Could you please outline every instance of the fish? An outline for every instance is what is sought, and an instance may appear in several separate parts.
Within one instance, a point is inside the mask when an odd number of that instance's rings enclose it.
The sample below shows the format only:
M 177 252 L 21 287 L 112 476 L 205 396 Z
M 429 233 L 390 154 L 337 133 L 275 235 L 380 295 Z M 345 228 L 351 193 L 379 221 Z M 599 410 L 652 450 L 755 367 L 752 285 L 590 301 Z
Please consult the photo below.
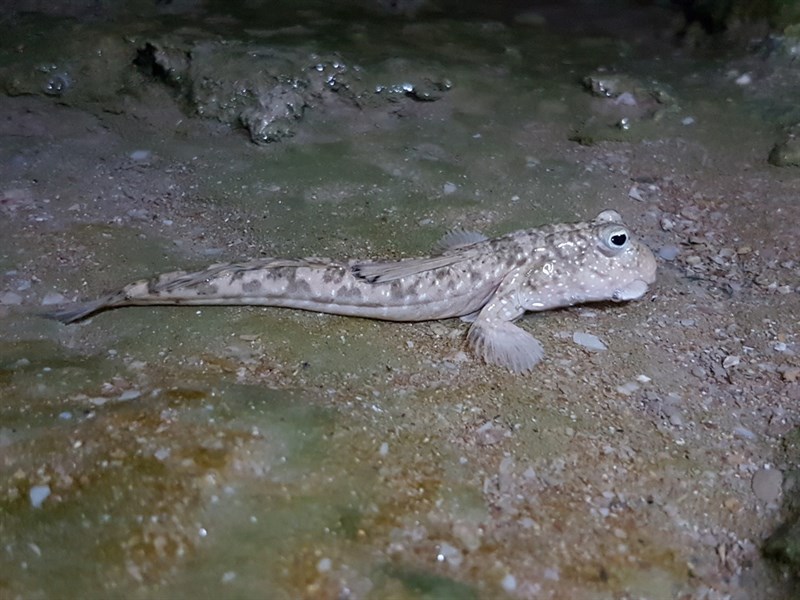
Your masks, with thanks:
M 554 224 L 519 231 L 490 239 L 478 232 L 459 230 L 447 233 L 430 256 L 386 261 L 354 260 L 262 258 L 214 265 L 195 272 L 178 271 L 135 282 L 95 300 L 78 303 L 44 315 L 70 325 L 110 309 L 139 305 L 249 305 L 291 308 L 345 316 L 403 322 L 460 318 L 470 324 L 465 340 L 471 351 L 485 362 L 503 367 L 514 373 L 526 373 L 542 360 L 545 352 L 540 341 L 514 323 L 522 314 L 599 301 L 623 302 L 642 298 L 656 279 L 656 260 L 650 249 L 633 235 L 616 210 L 605 210 L 589 221 Z

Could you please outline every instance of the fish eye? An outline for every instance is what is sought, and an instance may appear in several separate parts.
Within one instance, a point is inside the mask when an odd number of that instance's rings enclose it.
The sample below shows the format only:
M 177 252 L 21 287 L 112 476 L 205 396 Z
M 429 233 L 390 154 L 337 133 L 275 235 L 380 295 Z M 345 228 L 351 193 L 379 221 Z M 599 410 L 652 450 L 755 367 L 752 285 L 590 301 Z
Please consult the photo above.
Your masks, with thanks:
M 603 253 L 609 256 L 612 256 L 626 249 L 630 241 L 630 235 L 627 229 L 618 225 L 603 228 L 600 232 L 600 248 Z
M 620 248 L 624 247 L 628 240 L 628 234 L 623 230 L 618 230 L 610 233 L 607 239 L 609 246 L 616 248 Z

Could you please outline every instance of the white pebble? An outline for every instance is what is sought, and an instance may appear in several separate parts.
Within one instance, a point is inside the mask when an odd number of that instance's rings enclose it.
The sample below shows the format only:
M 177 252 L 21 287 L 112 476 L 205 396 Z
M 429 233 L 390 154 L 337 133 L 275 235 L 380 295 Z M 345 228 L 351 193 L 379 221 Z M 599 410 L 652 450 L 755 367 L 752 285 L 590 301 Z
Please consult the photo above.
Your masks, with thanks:
M 39 485 L 31 487 L 29 491 L 29 496 L 31 504 L 34 508 L 40 508 L 45 499 L 51 494 L 51 491 L 49 485 Z
M 141 394 L 140 390 L 126 390 L 120 395 L 119 400 L 122 401 L 127 401 L 132 400 L 138 398 Z
M 625 92 L 622 93 L 614 100 L 614 104 L 628 106 L 636 106 L 637 102 L 635 96 L 630 92 Z
M 607 346 L 595 335 L 583 332 L 574 332 L 572 336 L 573 342 L 590 350 L 601 351 L 607 349 Z
M 690 116 L 686 116 L 688 117 L 683 118 L 681 122 L 682 124 L 686 126 L 693 125 L 695 122 L 695 118 Z
M 658 251 L 658 256 L 663 259 L 668 261 L 672 261 L 679 255 L 680 251 L 678 247 L 674 245 L 666 245 L 661 247 Z
M 222 575 L 221 582 L 224 583 L 228 583 L 236 579 L 237 574 L 233 571 L 227 571 Z
M 451 182 L 446 182 L 443 187 L 443 192 L 445 195 L 449 195 L 457 191 L 457 185 Z
M 516 590 L 517 584 L 516 578 L 512 574 L 508 574 L 501 580 L 501 585 L 506 592 L 512 592 Z
M 65 298 L 62 294 L 56 293 L 47 293 L 43 298 L 41 304 L 45 306 L 61 304 L 65 302 Z
M 148 150 L 137 150 L 130 153 L 130 158 L 135 161 L 144 161 L 150 159 L 152 153 Z
M 752 83 L 752 78 L 750 74 L 744 73 L 735 79 L 735 82 L 737 85 L 744 86 L 748 85 Z
M 628 193 L 628 197 L 635 200 L 640 202 L 644 201 L 644 199 L 636 185 L 634 185 L 629 189 Z
M 463 557 L 461 551 L 457 548 L 445 542 L 440 544 L 439 551 L 436 556 L 437 562 L 445 562 L 452 567 L 459 567 L 463 561 Z
M 387 455 L 389 450 L 389 446 L 387 442 L 383 442 L 380 446 L 379 451 L 379 455 L 381 456 L 385 456 Z
M 740 357 L 733 355 L 729 355 L 723 360 L 722 364 L 723 368 L 727 369 L 736 366 L 740 363 Z
M 319 560 L 317 564 L 316 568 L 319 573 L 324 573 L 330 571 L 332 567 L 332 560 L 326 557 Z
M 626 396 L 629 396 L 639 389 L 639 384 L 635 382 L 631 381 L 621 385 L 616 388 L 619 393 Z
M 7 292 L 0 295 L 0 304 L 9 305 L 17 305 L 21 304 L 22 300 L 21 296 L 13 292 Z

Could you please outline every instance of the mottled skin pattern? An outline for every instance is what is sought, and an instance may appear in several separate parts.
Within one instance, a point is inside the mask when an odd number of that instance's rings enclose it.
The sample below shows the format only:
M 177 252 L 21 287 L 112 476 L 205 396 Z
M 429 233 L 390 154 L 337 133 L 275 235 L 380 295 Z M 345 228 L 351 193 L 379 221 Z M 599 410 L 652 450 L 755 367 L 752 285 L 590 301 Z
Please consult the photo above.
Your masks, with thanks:
M 520 373 L 531 369 L 544 355 L 540 342 L 512 323 L 526 311 L 539 311 L 593 301 L 639 299 L 655 280 L 656 262 L 650 250 L 634 239 L 616 211 L 606 210 L 590 221 L 570 224 L 558 224 L 516 232 L 490 240 L 476 233 L 457 232 L 444 237 L 441 253 L 431 257 L 382 262 L 263 258 L 244 262 L 215 265 L 201 271 L 168 273 L 149 281 L 139 281 L 98 300 L 77 305 L 49 315 L 69 324 L 110 308 L 134 305 L 259 305 L 294 308 L 334 314 L 397 321 L 418 321 L 458 317 L 472 322 L 467 338 L 473 351 L 487 361 Z

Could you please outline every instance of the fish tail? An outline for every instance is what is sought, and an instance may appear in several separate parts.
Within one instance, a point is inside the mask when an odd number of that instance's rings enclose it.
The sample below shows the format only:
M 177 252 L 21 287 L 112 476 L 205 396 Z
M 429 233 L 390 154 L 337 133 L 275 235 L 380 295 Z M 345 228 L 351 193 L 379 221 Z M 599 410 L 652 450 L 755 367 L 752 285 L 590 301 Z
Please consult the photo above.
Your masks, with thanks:
M 84 302 L 75 303 L 58 310 L 42 313 L 43 317 L 59 321 L 65 324 L 71 324 L 85 319 L 95 314 L 111 308 L 125 304 L 128 299 L 128 295 L 122 290 L 96 300 Z

